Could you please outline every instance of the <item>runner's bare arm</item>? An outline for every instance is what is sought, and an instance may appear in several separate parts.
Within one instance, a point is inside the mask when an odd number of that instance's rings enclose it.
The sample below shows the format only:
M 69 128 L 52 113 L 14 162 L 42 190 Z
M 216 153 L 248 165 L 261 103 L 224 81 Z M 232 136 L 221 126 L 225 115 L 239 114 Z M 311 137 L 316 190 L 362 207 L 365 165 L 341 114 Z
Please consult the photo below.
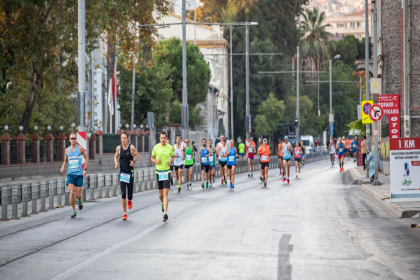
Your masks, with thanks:
M 66 148 L 64 154 L 64 161 L 62 167 L 60 171 L 63 172 L 64 172 L 65 167 L 66 163 L 68 160 L 67 153 L 67 149 L 69 148 Z
M 89 160 L 89 159 L 84 148 L 80 146 L 79 145 L 79 150 L 83 157 L 84 157 L 85 161 L 84 165 L 85 164 L 83 171 L 83 176 L 86 176 L 86 172 Z
M 208 148 L 209 155 L 207 156 L 212 156 L 213 154 L 211 148 Z
M 131 162 L 130 165 L 132 168 L 137 161 L 139 157 L 139 155 L 136 149 L 132 144 L 131 147 L 131 152 L 134 157 L 133 162 L 133 164 L 131 165 Z
M 114 156 L 115 169 L 116 167 L 117 169 L 119 164 L 118 161 L 118 157 L 120 152 L 120 148 L 119 147 L 121 146 L 117 146 L 116 148 L 116 152 Z

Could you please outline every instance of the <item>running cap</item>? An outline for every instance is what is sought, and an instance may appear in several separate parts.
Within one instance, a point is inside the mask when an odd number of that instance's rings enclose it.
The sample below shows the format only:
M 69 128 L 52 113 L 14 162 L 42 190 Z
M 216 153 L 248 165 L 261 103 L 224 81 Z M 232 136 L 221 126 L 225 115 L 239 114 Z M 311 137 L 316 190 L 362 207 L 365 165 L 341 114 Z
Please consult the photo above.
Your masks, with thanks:
M 284 139 L 288 139 L 288 136 L 284 136 Z
M 267 139 L 265 138 L 264 137 L 263 142 L 267 142 Z

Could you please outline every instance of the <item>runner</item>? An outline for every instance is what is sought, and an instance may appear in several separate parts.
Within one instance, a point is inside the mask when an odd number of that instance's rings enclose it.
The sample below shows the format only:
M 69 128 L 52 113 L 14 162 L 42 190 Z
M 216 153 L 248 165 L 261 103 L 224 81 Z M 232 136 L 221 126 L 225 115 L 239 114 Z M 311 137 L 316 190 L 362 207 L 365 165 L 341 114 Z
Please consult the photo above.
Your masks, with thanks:
M 171 164 L 171 179 L 173 175 L 172 176 L 173 171 L 172 167 L 174 167 L 175 174 L 177 181 L 177 187 L 178 193 L 181 192 L 182 176 L 183 169 L 184 165 L 185 155 L 185 151 L 183 146 L 181 142 L 182 139 L 181 136 L 177 136 L 176 139 L 176 143 L 173 147 L 174 153 L 174 161 L 172 166 Z M 171 185 L 173 185 L 172 182 L 171 180 Z
M 270 147 L 267 144 L 267 139 L 263 138 L 263 143 L 258 152 L 258 155 L 261 155 L 260 161 L 261 163 L 261 169 L 263 173 L 264 183 L 264 187 L 268 186 L 267 185 L 268 174 L 269 164 Z
M 344 145 L 343 141 L 341 137 L 339 137 L 336 145 L 336 149 L 338 157 L 339 164 L 340 170 L 340 172 L 344 171 L 344 158 L 345 154 L 344 149 Z
M 185 160 L 184 164 L 185 170 L 185 175 L 187 186 L 187 190 L 190 189 L 192 189 L 192 181 L 194 161 L 193 160 L 195 156 L 195 153 L 192 146 L 189 145 L 189 139 L 185 139 L 185 144 L 186 144 L 184 148 L 185 152 Z
M 280 172 L 279 176 L 284 177 L 284 175 L 282 171 L 283 156 L 282 151 L 283 140 L 281 139 L 279 139 L 278 150 L 278 163 Z
M 158 182 L 159 197 L 162 203 L 163 221 L 168 220 L 168 213 L 167 215 L 168 207 L 168 194 L 170 187 L 169 176 L 170 170 L 170 166 L 174 160 L 174 154 L 173 147 L 169 144 L 167 144 L 167 134 L 163 131 L 160 135 L 160 143 L 155 145 L 152 151 L 151 161 L 156 164 L 156 179 Z
M 215 150 L 213 147 L 213 142 L 211 139 L 208 141 L 209 147 L 211 150 L 211 156 L 209 156 L 210 170 L 210 188 L 212 188 L 212 184 L 215 183 L 215 173 L 216 169 L 215 160 L 216 156 L 215 154 Z
M 120 136 L 122 144 L 116 147 L 116 152 L 114 157 L 115 167 L 116 168 L 120 167 L 120 180 L 121 198 L 121 202 L 124 214 L 123 216 L 123 220 L 127 220 L 127 213 L 126 208 L 128 203 L 128 209 L 132 209 L 132 202 L 134 182 L 134 165 L 137 160 L 139 156 L 137 151 L 134 146 L 129 143 L 128 136 L 127 132 L 122 132 Z M 128 197 L 128 202 L 127 201 L 127 195 Z
M 358 145 L 358 141 L 357 136 L 354 136 L 354 138 L 352 142 L 351 141 L 351 145 L 352 157 L 354 158 L 354 162 L 356 162 L 358 153 L 357 147 Z
M 305 162 L 306 148 L 306 146 L 305 146 L 303 141 L 301 139 L 300 145 L 300 149 L 301 147 L 302 153 L 301 158 L 302 164 L 301 164 L 303 168 Z
M 209 157 L 213 155 L 212 152 L 211 148 L 207 147 L 206 140 L 207 139 L 202 139 L 202 146 L 200 149 L 201 173 L 202 183 L 202 187 L 204 190 L 204 178 L 205 176 L 207 180 L 206 183 L 206 188 L 207 190 L 209 185 L 209 181 L 210 179 L 211 181 L 209 169 L 210 171 L 210 166 Z
M 261 158 L 261 156 L 259 161 L 260 175 L 260 179 L 263 183 L 265 180 L 264 175 L 264 171 L 262 167 Z M 258 147 L 257 156 L 261 154 L 264 150 L 263 145 L 263 143 L 261 143 L 259 149 Z
M 64 162 L 60 171 L 64 172 L 67 161 L 69 162 L 67 180 L 66 184 L 69 186 L 70 194 L 70 201 L 72 206 L 73 212 L 71 218 L 76 218 L 75 201 L 75 195 L 78 200 L 79 211 L 83 209 L 83 205 L 81 197 L 81 193 L 83 185 L 83 179 L 86 175 L 87 168 L 88 162 L 88 157 L 83 147 L 78 145 L 77 144 L 77 139 L 76 134 L 72 133 L 70 136 L 70 141 L 71 145 L 65 149 Z M 83 169 L 82 162 L 82 156 L 85 160 L 85 165 Z
M 245 147 L 244 143 L 243 143 L 240 141 L 238 146 L 239 154 L 240 155 L 242 160 L 243 160 L 244 155 L 245 151 Z
M 226 168 L 227 162 L 228 148 L 226 145 L 226 139 L 222 138 L 221 143 L 222 143 L 218 150 L 219 160 L 221 175 L 222 179 L 221 183 L 223 186 L 223 182 L 226 186 L 227 182 L 227 178 L 226 180 L 227 174 L 227 166 Z
M 328 149 L 330 152 L 331 163 L 332 167 L 334 165 L 335 157 L 336 150 L 335 148 L 334 141 L 335 140 L 331 139 L 329 144 Z
M 350 139 L 346 139 L 344 142 L 345 146 L 345 157 L 347 157 L 348 161 L 350 157 L 351 143 Z
M 248 177 L 253 177 L 254 158 L 254 156 L 255 152 L 256 154 L 255 142 L 253 141 L 253 137 L 251 137 L 250 140 L 250 145 L 251 146 L 247 147 L 247 153 L 248 169 L 248 173 L 249 171 Z
M 235 147 L 234 148 L 234 143 L 232 139 L 229 141 L 228 154 L 228 159 L 227 166 L 229 173 L 230 185 L 230 189 L 233 189 L 234 187 L 235 173 L 236 163 L 236 159 L 237 151 Z
M 291 183 L 290 182 L 289 180 L 290 176 L 290 164 L 291 156 L 293 153 L 294 152 L 291 143 L 288 142 L 288 136 L 285 136 L 284 138 L 284 142 L 282 147 L 283 159 L 283 172 L 287 175 L 283 178 L 283 182 L 286 182 L 287 179 L 287 184 Z M 287 166 L 287 170 L 286 168 Z
M 301 161 L 303 152 L 298 141 L 297 140 L 295 146 L 294 150 L 295 164 L 295 168 L 296 178 L 298 178 L 298 174 L 296 173 L 300 173 L 301 167 Z

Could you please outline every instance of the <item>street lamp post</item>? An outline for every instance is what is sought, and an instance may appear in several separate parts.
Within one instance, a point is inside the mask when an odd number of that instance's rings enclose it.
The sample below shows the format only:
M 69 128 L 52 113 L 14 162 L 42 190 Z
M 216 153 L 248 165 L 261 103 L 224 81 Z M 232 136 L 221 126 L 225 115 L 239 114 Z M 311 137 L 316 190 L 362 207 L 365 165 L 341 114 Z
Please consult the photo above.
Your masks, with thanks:
M 339 59 L 340 57 L 340 55 L 338 53 L 335 57 L 329 60 L 330 72 L 330 107 L 330 115 L 332 115 L 332 61 L 335 59 Z M 330 136 L 330 140 L 333 139 L 333 119 L 329 118 L 330 124 L 329 123 Z

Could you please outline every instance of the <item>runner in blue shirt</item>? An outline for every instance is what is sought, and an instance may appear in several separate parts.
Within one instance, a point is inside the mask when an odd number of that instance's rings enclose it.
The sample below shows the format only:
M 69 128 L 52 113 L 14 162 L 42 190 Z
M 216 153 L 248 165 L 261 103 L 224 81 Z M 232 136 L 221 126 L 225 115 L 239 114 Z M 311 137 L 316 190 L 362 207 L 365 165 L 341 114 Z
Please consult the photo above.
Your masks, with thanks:
M 351 143 L 351 147 L 352 155 L 354 159 L 354 162 L 356 162 L 357 158 L 357 153 L 358 141 L 357 136 L 354 136 L 354 138 L 352 142 Z

